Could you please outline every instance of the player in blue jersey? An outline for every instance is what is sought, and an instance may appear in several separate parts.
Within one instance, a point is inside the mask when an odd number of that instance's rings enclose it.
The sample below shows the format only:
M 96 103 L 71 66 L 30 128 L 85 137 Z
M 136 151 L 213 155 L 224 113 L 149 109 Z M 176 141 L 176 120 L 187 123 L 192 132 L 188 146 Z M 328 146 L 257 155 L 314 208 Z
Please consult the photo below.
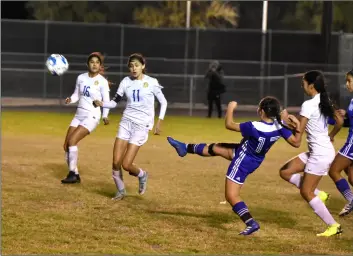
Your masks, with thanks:
M 280 176 L 285 180 L 299 188 L 301 196 L 306 200 L 314 211 L 328 226 L 325 232 L 316 235 L 319 236 L 332 236 L 342 232 L 340 224 L 335 221 L 320 197 L 315 191 L 322 177 L 327 175 L 335 156 L 335 150 L 331 141 L 341 128 L 343 123 L 343 120 L 335 109 L 327 93 L 324 75 L 319 71 L 313 70 L 305 73 L 302 80 L 302 86 L 305 93 L 312 98 L 302 104 L 300 112 L 300 121 L 299 134 L 302 135 L 306 131 L 307 136 L 308 152 L 304 152 L 289 160 L 280 170 Z M 328 130 L 328 118 L 334 118 L 337 124 L 329 133 Z M 299 174 L 303 171 L 303 175 Z
M 348 107 L 347 111 L 340 109 L 339 112 L 341 116 L 345 117 L 343 126 L 349 127 L 349 130 L 346 142 L 342 148 L 340 149 L 333 162 L 330 168 L 329 173 L 330 177 L 335 183 L 337 188 L 347 201 L 348 202 L 344 207 L 339 214 L 339 216 L 344 216 L 348 214 L 353 211 L 353 194 L 346 179 L 342 177 L 341 173 L 344 169 L 348 176 L 350 184 L 353 186 L 353 171 L 352 167 L 353 159 L 353 98 Z M 353 92 L 353 69 L 346 74 L 346 87 L 349 92 Z M 332 118 L 329 123 L 333 124 L 335 123 Z
M 239 235 L 249 235 L 256 231 L 260 228 L 259 224 L 254 220 L 247 207 L 240 197 L 240 191 L 248 175 L 254 172 L 261 164 L 265 158 L 266 154 L 275 142 L 282 137 L 291 145 L 295 147 L 300 147 L 299 134 L 294 135 L 290 129 L 283 126 L 280 114 L 280 103 L 275 97 L 266 97 L 259 102 L 258 113 L 261 119 L 260 121 L 239 123 L 233 122 L 233 113 L 237 106 L 237 102 L 230 102 L 227 109 L 225 124 L 226 128 L 234 131 L 241 132 L 243 138 L 240 144 L 223 143 L 206 145 L 205 143 L 197 144 L 186 144 L 169 137 L 168 138 L 169 143 L 175 148 L 178 154 L 182 157 L 189 153 L 195 153 L 201 156 L 221 156 L 231 161 L 226 175 L 225 194 L 226 199 L 234 211 L 247 226 Z M 299 127 L 299 121 L 293 116 L 289 115 L 287 120 L 290 120 L 293 127 Z

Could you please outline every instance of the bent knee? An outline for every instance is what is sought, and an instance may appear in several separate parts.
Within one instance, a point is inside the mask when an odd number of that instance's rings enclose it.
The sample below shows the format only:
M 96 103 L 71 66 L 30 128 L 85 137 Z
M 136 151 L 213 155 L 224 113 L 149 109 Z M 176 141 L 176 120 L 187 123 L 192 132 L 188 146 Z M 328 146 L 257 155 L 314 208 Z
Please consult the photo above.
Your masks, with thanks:
M 301 187 L 303 188 L 300 189 L 300 193 L 302 197 L 302 198 L 309 202 L 311 199 L 311 198 L 315 197 L 314 192 L 309 189 Z
M 289 181 L 292 174 L 291 174 L 290 170 L 283 168 L 286 166 L 284 166 L 279 170 L 279 174 L 281 178 L 287 181 Z
M 240 195 L 230 193 L 226 191 L 225 194 L 225 198 L 228 203 L 232 205 L 233 205 L 241 201 Z
M 342 177 L 341 173 L 342 171 L 342 170 L 338 168 L 334 165 L 331 165 L 330 169 L 329 170 L 328 174 L 333 181 L 335 182 L 341 179 Z
M 128 161 L 123 161 L 122 166 L 124 170 L 130 172 L 130 171 L 132 168 L 132 162 Z

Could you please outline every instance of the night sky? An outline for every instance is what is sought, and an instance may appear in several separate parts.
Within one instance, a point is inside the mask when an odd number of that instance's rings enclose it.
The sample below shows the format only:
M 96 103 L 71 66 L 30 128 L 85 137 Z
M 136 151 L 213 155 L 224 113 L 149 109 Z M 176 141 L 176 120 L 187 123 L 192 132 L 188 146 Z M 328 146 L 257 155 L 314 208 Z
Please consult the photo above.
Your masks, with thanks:
M 28 14 L 26 9 L 25 7 L 25 3 L 26 5 L 27 1 L 1 1 L 1 18 L 6 19 L 27 19 Z

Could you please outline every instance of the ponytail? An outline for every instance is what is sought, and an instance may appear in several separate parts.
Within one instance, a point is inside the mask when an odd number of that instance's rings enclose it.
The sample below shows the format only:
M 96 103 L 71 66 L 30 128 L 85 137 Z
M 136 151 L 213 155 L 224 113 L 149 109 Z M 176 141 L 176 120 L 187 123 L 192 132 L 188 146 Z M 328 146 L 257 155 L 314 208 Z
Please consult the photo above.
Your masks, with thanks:
M 304 74 L 304 78 L 308 83 L 309 85 L 312 84 L 317 92 L 320 93 L 320 100 L 319 107 L 322 114 L 326 117 L 334 118 L 335 107 L 326 90 L 325 78 L 322 72 L 317 70 L 311 70 L 313 71 L 309 71 Z
M 114 85 L 116 84 L 114 83 L 113 82 L 109 80 L 107 76 L 105 76 L 105 72 L 107 68 L 108 70 L 108 67 L 105 67 L 104 64 L 101 64 L 100 70 L 99 73 L 101 75 L 107 80 L 109 88 L 111 88 L 113 84 Z
M 316 77 L 316 79 L 313 84 L 318 93 L 320 93 L 320 100 L 319 107 L 321 112 L 325 117 L 334 118 L 334 111 L 335 113 L 334 105 L 328 94 L 326 90 L 326 87 L 324 77 L 323 75 L 320 75 Z
M 335 111 L 334 106 L 327 92 L 325 91 L 321 92 L 320 93 L 320 102 L 319 107 L 322 114 L 326 117 L 334 118 L 334 113 Z

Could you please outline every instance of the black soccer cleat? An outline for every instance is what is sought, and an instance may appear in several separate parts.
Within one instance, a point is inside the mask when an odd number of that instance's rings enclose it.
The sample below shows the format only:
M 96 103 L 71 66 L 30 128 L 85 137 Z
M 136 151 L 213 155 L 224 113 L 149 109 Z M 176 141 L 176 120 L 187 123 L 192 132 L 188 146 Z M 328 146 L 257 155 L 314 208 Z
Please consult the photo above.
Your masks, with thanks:
M 70 171 L 66 178 L 60 181 L 64 184 L 69 184 L 80 183 L 80 178 L 79 174 L 75 174 L 75 172 L 71 171 Z

